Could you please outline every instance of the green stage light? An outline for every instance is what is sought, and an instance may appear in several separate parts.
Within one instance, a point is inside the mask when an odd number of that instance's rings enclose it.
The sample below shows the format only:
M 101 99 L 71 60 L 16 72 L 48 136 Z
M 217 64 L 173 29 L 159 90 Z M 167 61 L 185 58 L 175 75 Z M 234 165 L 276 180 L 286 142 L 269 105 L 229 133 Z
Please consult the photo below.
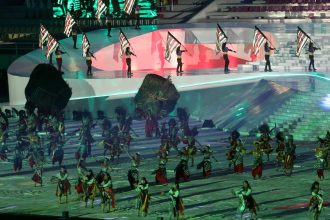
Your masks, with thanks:
M 58 0 L 53 2 L 53 18 L 62 18 L 66 16 L 67 11 L 71 12 L 75 11 L 79 12 L 79 17 L 84 18 L 95 18 L 97 7 L 97 0 L 86 0 L 83 5 L 80 0 Z M 136 0 L 140 7 L 140 18 L 157 18 L 157 11 L 155 5 L 155 0 Z M 122 12 L 124 6 L 124 0 L 119 0 L 119 6 Z M 109 9 L 111 13 L 115 10 L 114 9 L 111 0 Z M 122 14 L 117 16 L 115 16 L 119 18 L 126 16 Z M 134 16 L 134 9 L 131 14 Z M 105 14 L 101 16 L 105 19 Z

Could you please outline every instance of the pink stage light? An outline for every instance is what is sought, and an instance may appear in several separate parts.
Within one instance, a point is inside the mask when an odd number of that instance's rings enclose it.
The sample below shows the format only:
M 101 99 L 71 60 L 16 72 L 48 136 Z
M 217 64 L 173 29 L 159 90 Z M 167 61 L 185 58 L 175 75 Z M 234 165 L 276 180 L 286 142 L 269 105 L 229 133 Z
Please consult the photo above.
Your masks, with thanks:
M 165 53 L 165 47 L 167 34 L 167 30 L 158 30 L 153 32 L 134 37 L 129 39 L 132 46 L 133 50 L 137 57 L 132 56 L 132 72 L 137 71 L 137 76 L 135 73 L 133 77 L 139 77 L 139 72 L 146 72 L 155 73 L 161 75 L 166 75 L 164 71 L 175 70 L 177 64 L 175 52 L 172 54 L 172 58 L 170 62 L 166 61 L 164 57 Z M 185 44 L 185 29 L 170 29 L 171 33 L 178 39 L 189 52 L 183 54 L 183 69 L 186 70 L 200 69 L 217 68 L 224 68 L 224 63 L 221 52 L 218 56 L 215 52 L 215 44 L 200 43 L 192 44 Z M 112 71 L 121 71 L 125 72 L 127 68 L 124 55 L 121 59 L 120 55 L 120 43 L 116 43 L 103 48 L 95 53 L 97 60 L 93 61 L 93 67 L 103 71 L 111 72 Z M 255 60 L 258 57 L 251 57 L 251 48 L 252 44 L 246 43 L 243 47 L 241 46 L 237 54 L 233 53 L 229 53 L 230 65 L 230 69 L 236 69 L 238 64 L 245 64 L 246 62 Z M 234 50 L 238 50 L 237 45 L 233 44 L 229 46 Z M 258 59 L 262 58 L 263 54 L 259 54 Z

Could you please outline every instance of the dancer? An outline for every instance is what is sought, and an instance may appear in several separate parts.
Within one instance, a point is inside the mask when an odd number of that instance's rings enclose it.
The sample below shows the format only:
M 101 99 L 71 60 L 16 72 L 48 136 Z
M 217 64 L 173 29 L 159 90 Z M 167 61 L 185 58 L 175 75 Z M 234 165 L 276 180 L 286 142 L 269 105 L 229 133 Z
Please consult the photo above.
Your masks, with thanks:
M 168 160 L 168 151 L 166 150 L 166 146 L 162 145 L 161 144 L 159 152 L 157 154 L 159 158 L 159 165 L 158 169 L 153 172 L 152 174 L 155 174 L 155 180 L 157 184 L 165 184 L 168 182 L 167 175 L 166 165 Z
M 314 65 L 314 54 L 315 50 L 320 50 L 320 48 L 314 47 L 314 43 L 311 41 L 310 40 L 308 51 L 310 61 L 309 66 L 309 71 L 313 71 L 311 70 L 315 71 L 317 70 Z
M 138 193 L 137 201 L 136 202 L 138 210 L 138 216 L 145 216 L 143 217 L 147 216 L 148 212 L 149 203 L 150 197 L 148 193 L 149 184 L 145 177 L 142 177 L 138 184 L 136 188 L 136 190 Z
M 309 203 L 309 211 L 311 212 L 313 220 L 318 220 L 322 210 L 323 206 L 323 195 L 324 193 L 320 188 L 319 182 L 316 181 L 312 184 L 311 189 L 311 195 Z
M 176 167 L 174 171 L 175 171 L 175 181 L 177 182 L 182 178 L 186 181 L 189 179 L 190 175 L 190 173 L 188 169 L 188 149 L 189 148 L 185 147 L 183 149 L 178 151 L 178 152 L 180 156 L 180 161 L 178 165 Z
M 238 190 L 237 191 L 233 190 L 233 194 L 239 197 L 239 203 L 238 212 L 239 212 L 241 216 L 240 219 L 243 220 L 243 217 L 244 213 L 247 209 L 250 211 L 251 215 L 251 217 L 256 219 L 257 217 L 258 204 L 256 202 L 252 196 L 252 190 L 250 185 L 248 181 L 245 180 L 243 183 L 242 189 Z
M 267 72 L 267 71 L 272 72 L 270 61 L 270 52 L 271 50 L 275 50 L 275 48 L 270 47 L 267 41 L 266 42 L 264 45 L 265 57 L 266 62 L 264 71 Z
M 188 164 L 191 159 L 191 167 L 195 166 L 194 165 L 194 159 L 197 152 L 196 141 L 194 137 L 190 136 L 188 138 L 188 147 L 187 145 L 188 153 Z
M 263 177 L 262 176 L 263 166 L 263 161 L 262 156 L 263 158 L 263 153 L 260 146 L 260 143 L 255 141 L 254 143 L 255 147 L 255 149 L 251 151 L 252 154 L 254 159 L 253 160 L 253 164 L 252 175 L 254 179 Z
M 286 144 L 285 153 L 284 171 L 287 176 L 291 176 L 293 169 L 294 161 L 296 157 L 295 154 L 296 145 L 293 142 L 293 137 L 294 136 L 290 135 L 288 136 L 288 140 Z
M 23 154 L 22 151 L 15 149 L 14 155 L 13 166 L 14 172 L 16 173 L 20 172 L 20 171 L 22 168 L 23 155 L 21 154 Z
M 53 150 L 52 161 L 53 166 L 56 162 L 58 162 L 59 166 L 61 166 L 64 156 L 64 151 L 63 149 L 64 143 L 65 142 L 61 141 L 60 142 L 56 144 L 56 149 Z
M 78 49 L 76 46 L 77 39 L 77 35 L 78 31 L 77 24 L 76 24 L 72 27 L 72 31 L 71 35 L 72 33 L 73 47 L 74 49 Z
M 139 153 L 136 153 L 135 156 L 132 156 L 127 152 L 128 155 L 131 160 L 131 166 L 129 170 L 128 171 L 128 179 L 131 189 L 135 189 L 139 181 L 139 172 L 138 168 L 140 164 L 141 158 Z
M 238 145 L 238 147 L 236 147 L 236 151 L 234 155 L 233 161 L 234 167 L 234 172 L 237 173 L 243 173 L 244 169 L 244 167 L 243 158 L 246 153 L 246 149 L 241 145 Z
M 272 147 L 269 142 L 271 141 L 271 139 L 269 135 L 269 133 L 262 133 L 259 139 L 258 140 L 258 141 L 260 145 L 261 150 L 267 155 L 267 161 L 271 160 L 270 159 L 270 155 L 273 150 Z
M 62 166 L 59 173 L 54 177 L 57 179 L 56 197 L 57 196 L 59 200 L 58 200 L 61 205 L 61 201 L 63 195 L 65 198 L 65 203 L 68 203 L 68 193 L 71 194 L 71 185 L 68 179 L 68 175 L 67 170 L 64 166 Z
M 87 190 L 86 184 L 87 180 L 87 175 L 88 171 L 85 165 L 85 161 L 81 159 L 80 159 L 77 164 L 77 174 L 78 176 L 77 181 L 75 185 L 75 187 L 78 199 L 81 200 L 83 200 L 84 197 L 86 193 L 85 193 Z
M 111 211 L 110 207 L 110 203 L 111 201 L 111 206 L 114 211 L 115 207 L 115 196 L 113 188 L 111 176 L 107 173 L 105 173 L 102 183 L 100 184 L 102 189 L 102 208 L 104 213 L 106 206 L 108 206 L 107 212 L 109 212 Z
M 223 58 L 225 63 L 224 72 L 226 74 L 230 73 L 229 66 L 230 61 L 229 60 L 228 55 L 228 51 L 230 51 L 236 53 L 236 51 L 230 49 L 226 46 L 227 44 L 225 41 L 222 45 Z
M 180 142 L 180 138 L 178 134 L 179 128 L 177 127 L 177 123 L 175 119 L 173 118 L 171 118 L 168 123 L 169 128 L 168 129 L 168 146 L 167 144 L 168 150 L 167 148 L 168 152 L 171 148 L 173 148 L 177 151 L 178 151 L 178 147 L 177 147 Z
M 153 137 L 153 133 L 156 131 L 156 125 L 157 121 L 154 115 L 152 115 L 151 109 L 148 109 L 146 113 L 146 114 L 143 115 L 145 119 L 145 136 L 148 137 Z
M 8 148 L 6 144 L 0 141 L 0 160 L 5 161 L 7 160 L 7 156 Z
M 177 76 L 182 76 L 182 71 L 183 73 L 182 68 L 183 65 L 182 60 L 182 54 L 183 52 L 187 52 L 187 50 L 181 50 L 181 46 L 179 46 L 176 48 L 177 62 L 177 66 L 176 70 Z
M 91 146 L 94 141 L 93 136 L 92 138 L 91 129 L 97 124 L 93 124 L 92 121 L 91 117 L 87 115 L 88 116 L 84 116 L 82 120 L 82 126 L 80 130 L 79 137 L 83 142 L 85 142 L 87 148 L 87 152 L 88 156 L 91 156 Z
M 88 142 L 84 139 L 81 139 L 80 144 L 75 154 L 75 157 L 77 161 L 82 160 L 80 159 L 85 160 L 86 160 L 87 154 L 87 146 L 86 142 Z
M 34 180 L 35 186 L 36 188 L 37 184 L 41 184 L 39 185 L 42 186 L 42 179 L 43 165 L 43 161 L 39 160 L 38 159 L 34 167 L 35 171 L 34 170 L 34 175 L 32 177 L 33 182 Z
M 197 165 L 197 169 L 199 169 L 203 168 L 202 175 L 203 173 L 203 177 L 207 177 L 210 176 L 212 168 L 211 157 L 217 162 L 217 160 L 213 155 L 213 150 L 212 150 L 210 145 L 209 144 L 205 146 L 204 147 L 204 148 L 199 150 L 202 152 L 203 156 L 203 161 Z
M 277 160 L 277 164 L 278 168 L 282 167 L 284 166 L 285 156 L 285 137 L 283 133 L 284 132 L 278 132 L 276 135 L 277 148 L 276 149 L 277 154 L 276 158 Z
M 179 184 L 180 183 L 176 182 L 175 183 L 168 193 L 170 195 L 171 201 L 172 213 L 174 218 L 178 220 L 180 219 L 184 219 L 184 206 L 183 201 L 180 195 Z M 172 220 L 172 215 L 171 218 Z
M 62 75 L 64 72 L 63 73 L 61 69 L 62 65 L 62 54 L 63 54 L 67 53 L 59 49 L 59 46 L 58 46 L 55 51 L 56 58 L 58 70 Z
M 90 52 L 89 47 L 86 52 L 86 58 L 85 56 L 87 67 L 88 67 L 87 70 L 87 77 L 91 77 L 93 76 L 92 71 L 92 56 L 95 60 L 96 58 L 92 52 Z
M 317 170 L 317 177 L 318 177 L 320 181 L 324 180 L 324 170 L 326 166 L 325 163 L 326 163 L 325 158 L 325 149 L 322 147 L 318 147 L 315 149 L 315 153 L 316 161 L 315 167 Z
M 136 56 L 131 50 L 130 52 L 130 47 L 126 47 L 125 53 L 126 57 L 127 71 L 127 77 L 130 78 L 132 77 L 133 73 L 131 71 L 131 55 Z
M 107 36 L 110 37 L 111 37 L 110 33 L 112 28 L 111 20 L 112 22 L 112 16 L 110 12 L 106 11 L 106 18 L 107 32 Z
M 108 146 L 110 147 L 110 151 L 111 161 L 113 161 L 116 156 L 118 159 L 122 151 L 121 148 L 121 137 L 119 135 L 119 127 L 117 125 L 112 128 L 114 129 L 111 129 L 111 136 L 110 141 Z
M 230 143 L 230 150 L 226 154 L 228 162 L 228 166 L 230 169 L 232 164 L 233 164 L 236 152 L 236 148 L 238 148 L 242 146 L 243 145 L 241 140 L 240 138 L 240 134 L 237 130 L 233 130 L 235 131 L 232 131 L 229 138 L 228 139 Z
M 96 195 L 97 185 L 96 187 L 96 182 L 93 171 L 90 169 L 87 174 L 86 177 L 87 177 L 86 182 L 86 186 L 87 190 L 85 192 L 85 207 L 87 207 L 88 201 L 89 200 L 91 200 L 91 205 L 92 209 L 94 206 L 94 202 Z

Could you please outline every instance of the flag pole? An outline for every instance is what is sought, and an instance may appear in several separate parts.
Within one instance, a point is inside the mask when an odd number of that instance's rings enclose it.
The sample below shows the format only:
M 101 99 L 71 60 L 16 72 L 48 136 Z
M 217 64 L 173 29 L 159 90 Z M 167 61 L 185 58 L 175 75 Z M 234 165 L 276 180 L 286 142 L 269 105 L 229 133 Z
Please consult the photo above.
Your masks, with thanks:
M 271 44 L 271 47 L 272 45 L 277 53 L 278 51 L 273 44 L 266 36 L 256 25 L 255 27 L 262 35 L 266 40 L 268 42 Z
M 298 30 L 302 31 L 310 40 L 311 41 L 321 50 L 321 49 L 320 45 L 313 40 L 305 31 L 298 26 L 297 25 L 298 29 Z
M 119 29 L 120 33 L 122 33 L 127 41 L 130 47 L 134 53 L 137 58 L 137 55 L 135 53 L 136 53 L 134 49 L 130 43 L 127 37 L 124 32 L 123 32 L 121 28 Z
M 180 47 L 181 45 L 191 57 L 193 55 L 190 53 L 189 52 L 185 46 L 175 37 L 168 31 L 168 35 L 169 33 L 176 41 L 180 43 Z

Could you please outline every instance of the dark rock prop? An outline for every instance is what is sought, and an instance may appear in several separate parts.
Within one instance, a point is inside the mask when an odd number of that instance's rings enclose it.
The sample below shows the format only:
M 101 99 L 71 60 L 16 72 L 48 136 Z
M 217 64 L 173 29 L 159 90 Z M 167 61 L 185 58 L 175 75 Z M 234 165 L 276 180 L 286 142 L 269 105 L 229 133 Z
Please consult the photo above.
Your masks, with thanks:
M 63 110 L 66 106 L 72 94 L 72 90 L 63 78 L 61 73 L 54 66 L 47 64 L 40 64 L 35 67 L 30 76 L 29 81 L 25 89 L 26 102 L 25 107 L 28 112 L 33 112 L 37 107 L 38 112 L 42 112 L 46 114 L 56 115 Z
M 134 99 L 134 101 L 136 108 L 145 112 L 150 110 L 152 115 L 158 118 L 166 116 L 173 111 L 175 107 L 180 96 L 179 93 L 169 77 L 168 78 L 164 78 L 158 75 L 154 74 L 148 74 L 145 78 L 139 90 Z

